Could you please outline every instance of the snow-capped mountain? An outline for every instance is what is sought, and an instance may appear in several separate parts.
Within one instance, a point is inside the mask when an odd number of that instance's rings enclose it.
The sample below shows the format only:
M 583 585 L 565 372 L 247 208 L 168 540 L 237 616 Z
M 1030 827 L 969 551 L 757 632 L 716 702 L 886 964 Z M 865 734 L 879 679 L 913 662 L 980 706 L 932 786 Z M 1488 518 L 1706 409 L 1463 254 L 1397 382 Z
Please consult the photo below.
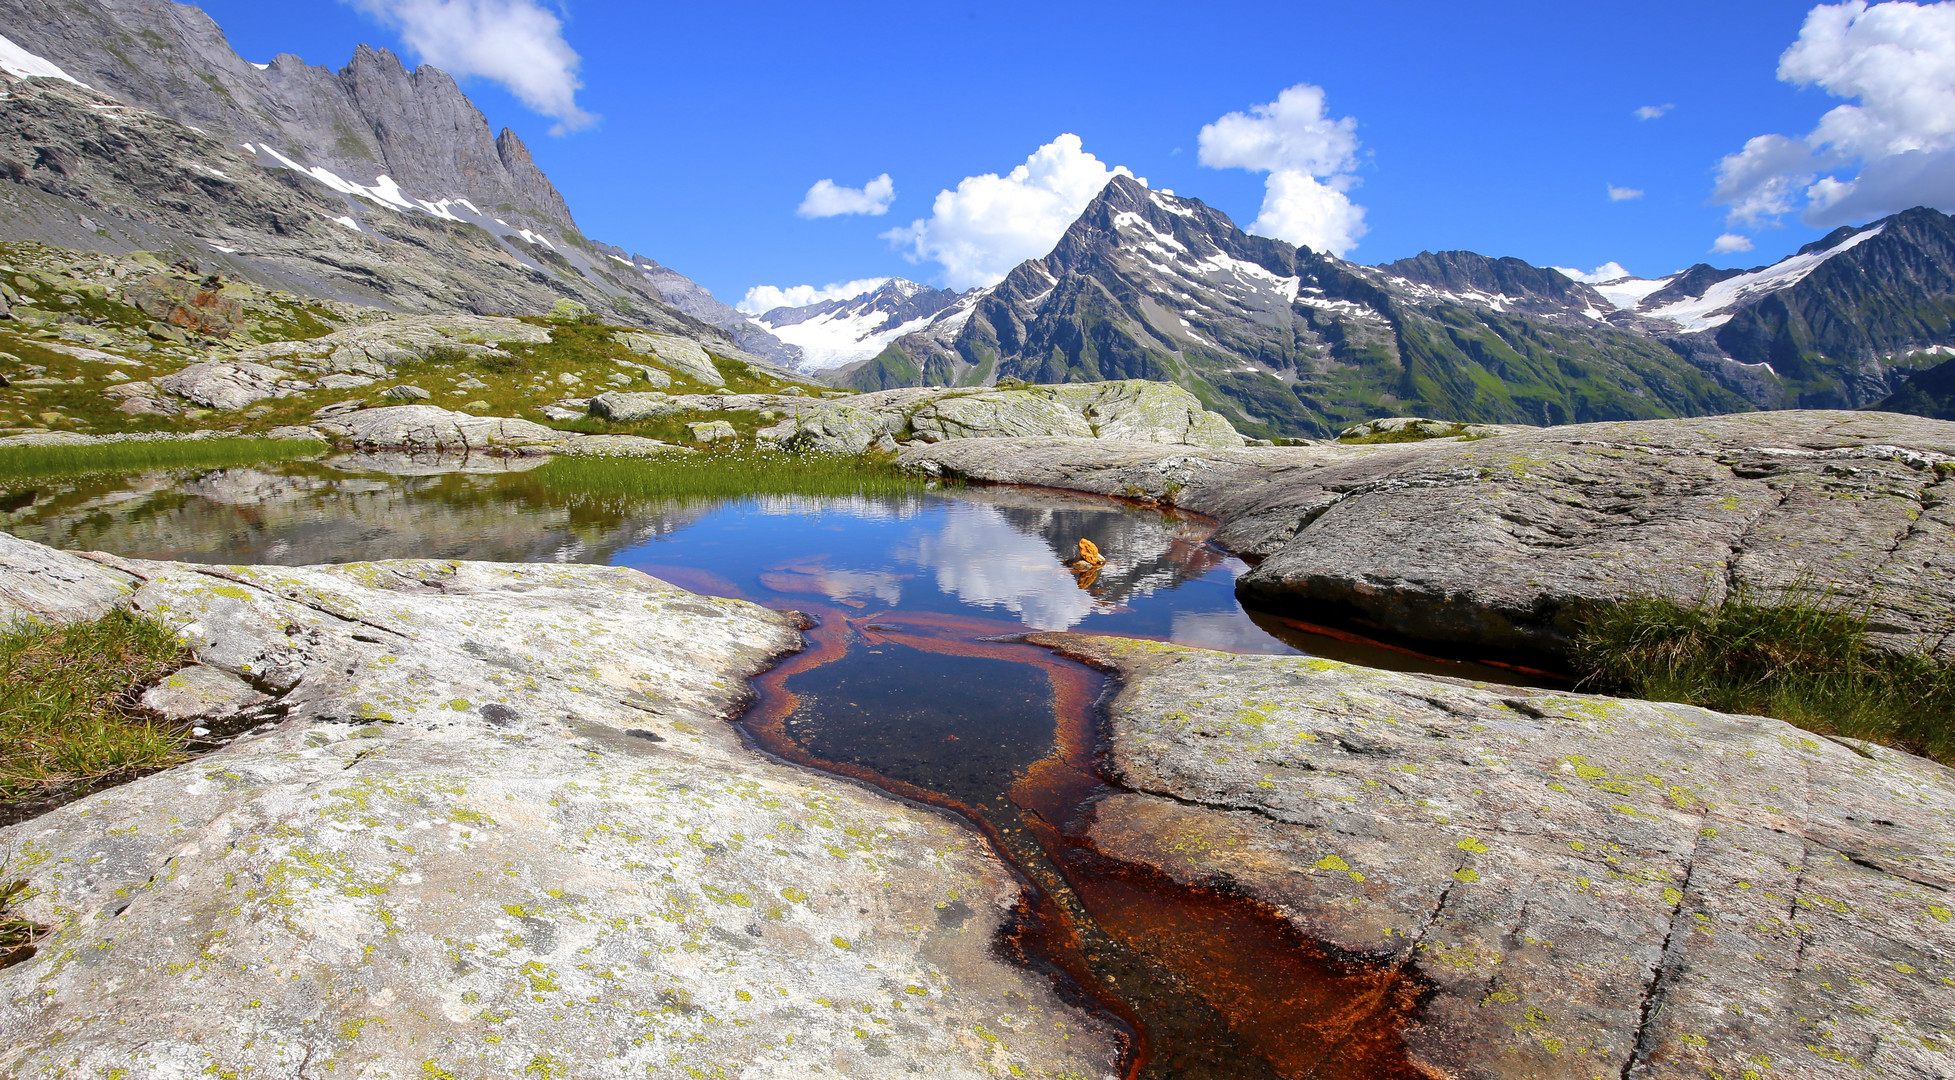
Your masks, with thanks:
M 805 306 L 775 308 L 752 318 L 752 322 L 801 352 L 800 369 L 809 373 L 828 370 L 878 355 L 893 340 L 928 326 L 938 315 L 957 302 L 959 294 L 900 279 L 890 279 L 867 293 Z
M 1246 430 L 1266 434 L 1322 434 L 1370 416 L 1417 413 L 1465 421 L 1548 423 L 1794 407 L 1861 407 L 1879 402 L 1955 340 L 1955 218 L 1921 209 L 1829 236 L 1774 266 L 1743 272 L 1697 267 L 1665 279 L 1585 283 L 1554 269 L 1468 252 L 1431 252 L 1385 265 L 1365 266 L 1242 232 L 1226 216 L 1194 199 L 1153 192 L 1129 178 L 1115 178 L 1046 257 L 1021 264 L 996 286 L 973 292 L 918 331 L 895 339 L 881 354 L 838 371 L 830 380 L 862 389 L 933 383 L 988 383 L 1002 377 L 1052 381 L 1141 377 L 1179 381 Z
M 259 65 L 240 58 L 204 11 L 171 0 L 0 0 L 0 62 L 10 106 L 0 118 L 0 167 L 20 193 L 0 208 L 0 232 L 81 248 L 169 248 L 250 277 L 316 294 L 413 310 L 539 311 L 567 295 L 612 320 L 683 333 L 787 363 L 796 355 L 738 315 L 701 318 L 665 296 L 701 289 L 661 266 L 582 236 L 565 202 L 512 130 L 493 135 L 483 116 L 445 73 L 428 65 L 410 71 L 391 53 L 362 46 L 341 70 L 309 65 L 287 53 Z

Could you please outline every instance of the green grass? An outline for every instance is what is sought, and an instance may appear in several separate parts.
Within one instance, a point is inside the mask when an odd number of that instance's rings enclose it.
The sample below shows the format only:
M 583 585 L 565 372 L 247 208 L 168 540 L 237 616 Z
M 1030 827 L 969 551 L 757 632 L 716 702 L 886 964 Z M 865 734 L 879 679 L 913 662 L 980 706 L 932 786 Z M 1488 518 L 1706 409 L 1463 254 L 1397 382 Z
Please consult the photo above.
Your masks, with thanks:
M 1661 598 L 1640 598 L 1617 603 L 1591 612 L 1572 654 L 1586 688 L 1640 698 L 1684 702 L 1727 712 L 1773 716 L 1817 733 L 1840 735 L 1895 746 L 1945 762 L 1955 761 L 1955 669 L 1923 653 L 1899 654 L 1876 649 L 1869 639 L 1865 614 L 1809 590 L 1795 590 L 1776 603 L 1738 592 L 1715 604 L 1688 604 Z
M 632 501 L 695 502 L 769 495 L 904 497 L 922 493 L 932 482 L 881 463 L 861 459 L 755 450 L 742 450 L 640 459 L 561 458 L 523 475 L 559 494 Z
M 0 969 L 25 961 L 34 955 L 34 943 L 49 928 L 16 916 L 12 909 L 27 888 L 26 883 L 17 881 L 0 885 Z
M 328 451 L 327 445 L 318 441 L 245 438 L 214 438 L 191 440 L 145 440 L 69 446 L 20 446 L 0 448 L 0 482 L 111 474 L 126 474 L 180 468 L 223 468 L 315 457 Z
M 165 767 L 182 759 L 183 732 L 153 723 L 142 715 L 134 699 L 140 688 L 181 667 L 189 655 L 172 627 L 155 618 L 118 609 L 101 618 L 52 628 L 24 622 L 0 632 L 0 804 L 44 798 L 65 786 L 84 785 Z

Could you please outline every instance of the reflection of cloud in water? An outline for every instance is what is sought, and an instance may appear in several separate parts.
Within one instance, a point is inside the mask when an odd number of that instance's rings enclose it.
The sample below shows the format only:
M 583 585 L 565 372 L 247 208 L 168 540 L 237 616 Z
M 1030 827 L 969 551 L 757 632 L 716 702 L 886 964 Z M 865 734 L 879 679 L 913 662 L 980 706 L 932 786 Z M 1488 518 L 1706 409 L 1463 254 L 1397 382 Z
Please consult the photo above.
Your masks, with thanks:
M 1257 627 L 1242 610 L 1211 613 L 1178 613 L 1174 615 L 1170 632 L 1170 640 L 1181 645 L 1239 652 L 1289 654 L 1297 651 Z
M 995 506 L 967 503 L 950 506 L 940 531 L 919 536 L 913 548 L 898 552 L 898 557 L 934 571 L 938 588 L 968 604 L 1005 609 L 1019 616 L 1028 627 L 1044 630 L 1065 630 L 1077 625 L 1100 606 L 1092 595 L 1081 590 L 1062 564 L 1060 554 L 1043 538 L 1020 531 Z
M 841 497 L 786 495 L 749 496 L 756 511 L 763 515 L 814 518 L 829 514 L 865 521 L 876 522 L 910 520 L 923 511 L 923 498 L 915 496 L 899 498 L 873 497 L 858 495 Z
M 874 599 L 891 606 L 900 604 L 903 582 L 907 576 L 885 572 L 831 569 L 814 562 L 778 566 L 759 575 L 762 586 L 777 592 L 823 595 L 844 603 L 858 599 Z

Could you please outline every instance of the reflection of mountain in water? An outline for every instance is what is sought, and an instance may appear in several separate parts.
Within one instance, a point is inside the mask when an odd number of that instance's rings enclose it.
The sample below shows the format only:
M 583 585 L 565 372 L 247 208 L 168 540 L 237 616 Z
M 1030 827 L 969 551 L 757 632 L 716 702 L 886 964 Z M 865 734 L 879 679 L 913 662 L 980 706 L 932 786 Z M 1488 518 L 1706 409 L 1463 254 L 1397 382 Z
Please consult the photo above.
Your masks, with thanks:
M 1203 543 L 1213 529 L 1188 520 L 1165 517 L 1158 512 L 1114 504 L 1084 504 L 1080 499 L 1009 489 L 967 489 L 938 532 L 920 537 L 898 557 L 933 572 L 939 589 L 969 604 L 1007 609 L 1035 629 L 1070 629 L 1091 615 L 1205 575 L 1228 558 Z M 1082 589 L 1065 566 L 1083 537 L 1096 543 L 1109 561 L 1088 589 Z
M 56 482 L 8 492 L 0 525 L 22 537 L 67 550 L 103 550 L 129 557 L 212 563 L 298 565 L 401 558 L 425 558 L 523 562 L 606 562 L 616 550 L 673 532 L 708 512 L 708 507 L 606 504 L 557 492 L 523 473 L 404 475 L 347 474 L 315 463 L 269 467 Z

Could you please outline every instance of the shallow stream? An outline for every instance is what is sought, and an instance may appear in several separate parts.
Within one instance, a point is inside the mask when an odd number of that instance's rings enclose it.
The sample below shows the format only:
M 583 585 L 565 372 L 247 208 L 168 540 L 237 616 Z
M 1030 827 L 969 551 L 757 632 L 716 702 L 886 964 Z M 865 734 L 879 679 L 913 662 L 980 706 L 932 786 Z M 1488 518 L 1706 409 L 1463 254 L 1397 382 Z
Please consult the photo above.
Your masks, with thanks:
M 1394 1030 L 1419 993 L 1399 975 L 1322 954 L 1268 909 L 1224 891 L 1180 886 L 1148 868 L 1113 864 L 1079 839 L 1095 798 L 1109 789 L 1097 766 L 1102 674 L 1010 636 L 1038 629 L 1135 636 L 1247 653 L 1307 653 L 1384 668 L 1511 682 L 1502 669 L 1422 657 L 1241 609 L 1233 585 L 1245 564 L 1208 543 L 1210 523 L 1110 500 L 1012 488 L 951 489 L 897 499 L 752 498 L 686 504 L 646 503 L 565 493 L 525 471 L 458 472 L 357 460 L 49 484 L 0 490 L 0 528 L 56 547 L 189 562 L 304 564 L 407 558 L 590 562 L 632 567 L 695 591 L 811 614 L 810 647 L 758 680 L 759 701 L 739 723 L 765 751 L 961 814 L 1026 878 L 1028 897 L 1002 947 L 1054 976 L 1063 994 L 1111 1016 L 1130 1033 L 1129 1077 L 1411 1077 Z M 1106 568 L 1087 579 L 1065 565 L 1084 537 L 1108 556 Z

